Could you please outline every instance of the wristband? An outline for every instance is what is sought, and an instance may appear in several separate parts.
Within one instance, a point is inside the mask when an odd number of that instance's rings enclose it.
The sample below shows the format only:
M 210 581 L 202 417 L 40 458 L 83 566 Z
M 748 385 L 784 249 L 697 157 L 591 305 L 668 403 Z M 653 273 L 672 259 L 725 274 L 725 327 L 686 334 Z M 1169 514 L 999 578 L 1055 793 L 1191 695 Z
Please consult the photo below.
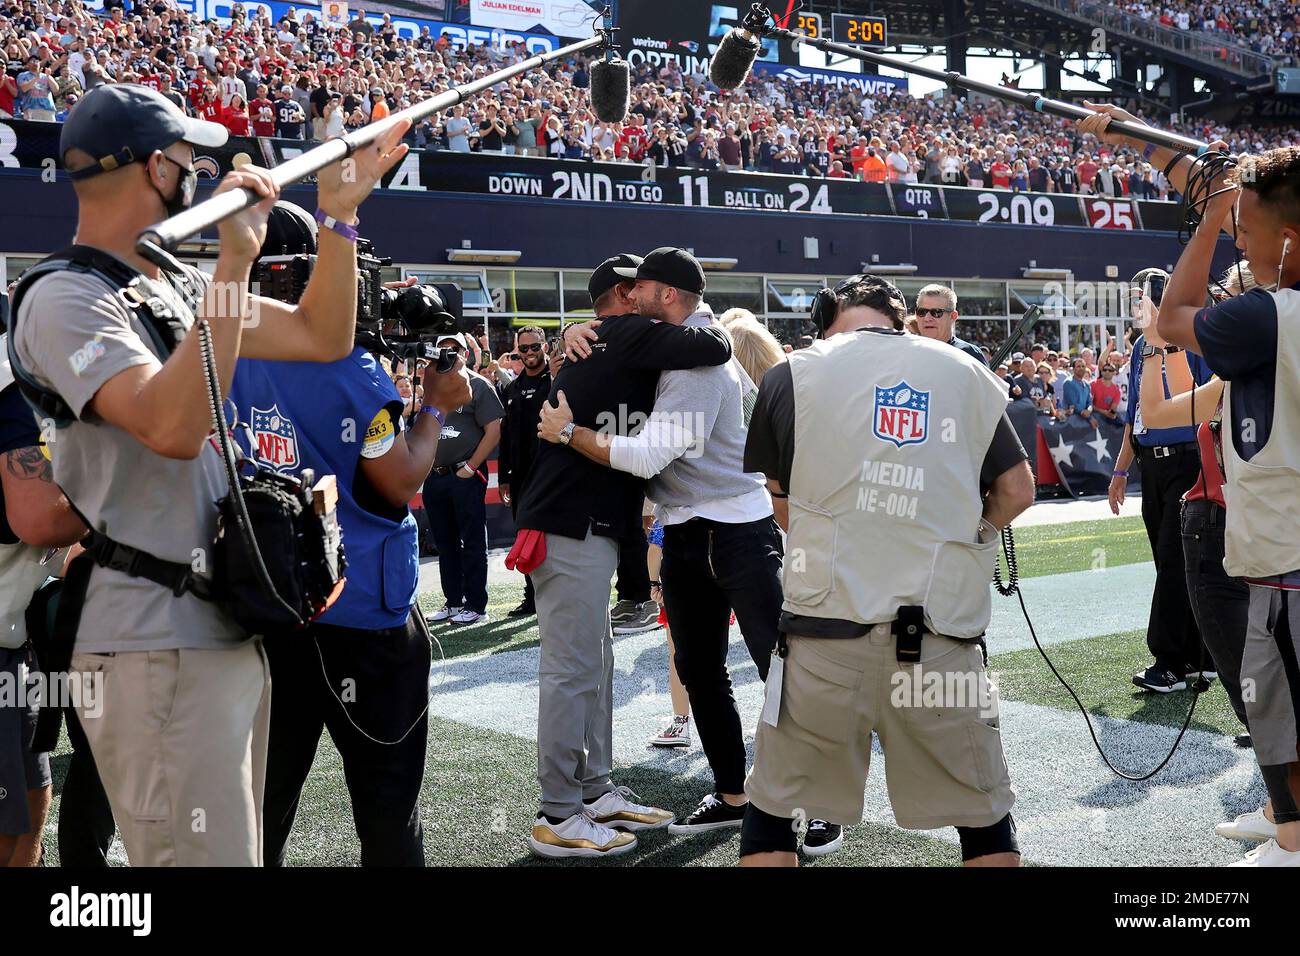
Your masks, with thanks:
M 1128 478 L 1129 474 L 1127 470 L 1116 469 L 1113 473 L 1113 477 L 1124 478 Z
M 428 413 L 433 415 L 438 421 L 441 427 L 446 425 L 446 416 L 440 410 L 433 406 L 423 405 L 420 409 L 420 414 Z
M 322 209 L 318 208 L 315 214 L 315 219 L 321 225 L 351 242 L 356 243 L 359 238 L 359 222 L 352 224 L 343 223 L 325 213 Z

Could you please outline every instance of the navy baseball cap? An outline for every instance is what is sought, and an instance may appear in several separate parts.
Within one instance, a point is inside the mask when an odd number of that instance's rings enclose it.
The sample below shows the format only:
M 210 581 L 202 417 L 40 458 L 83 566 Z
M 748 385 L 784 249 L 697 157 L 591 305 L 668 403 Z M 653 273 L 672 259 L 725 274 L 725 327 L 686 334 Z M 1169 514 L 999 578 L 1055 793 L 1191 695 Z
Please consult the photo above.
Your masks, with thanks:
M 636 271 L 643 261 L 641 257 L 630 254 L 619 254 L 604 261 L 594 270 L 589 280 L 588 291 L 593 304 L 610 289 L 629 279 L 635 277 Z
M 188 117 L 174 104 L 160 93 L 146 86 L 134 84 L 107 84 L 96 88 L 84 96 L 63 125 L 60 140 L 60 155 L 64 156 L 72 149 L 81 150 L 95 159 L 98 164 L 70 174 L 72 180 L 79 180 L 138 161 L 145 161 L 155 150 L 161 150 L 179 141 L 205 147 L 220 147 L 227 142 L 229 131 L 222 125 Z

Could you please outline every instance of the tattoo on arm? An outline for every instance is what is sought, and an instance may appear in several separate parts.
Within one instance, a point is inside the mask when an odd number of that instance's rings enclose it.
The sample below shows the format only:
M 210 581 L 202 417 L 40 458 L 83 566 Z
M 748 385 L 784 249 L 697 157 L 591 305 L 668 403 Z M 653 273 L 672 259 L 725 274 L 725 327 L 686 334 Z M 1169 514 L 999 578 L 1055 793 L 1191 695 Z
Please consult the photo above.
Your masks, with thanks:
M 52 466 L 39 447 L 29 446 L 5 452 L 6 466 L 9 473 L 23 480 L 37 479 L 48 482 L 52 482 Z

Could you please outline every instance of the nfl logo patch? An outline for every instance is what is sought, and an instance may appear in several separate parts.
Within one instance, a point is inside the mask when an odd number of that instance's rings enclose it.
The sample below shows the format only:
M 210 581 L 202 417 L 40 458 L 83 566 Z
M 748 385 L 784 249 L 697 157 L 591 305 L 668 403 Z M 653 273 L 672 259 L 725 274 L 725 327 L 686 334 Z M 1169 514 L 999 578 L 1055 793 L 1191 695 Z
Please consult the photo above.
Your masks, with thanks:
M 277 471 L 284 471 L 296 468 L 300 464 L 294 424 L 280 413 L 277 405 L 268 410 L 253 408 L 251 412 L 251 428 L 254 444 L 253 452 L 256 458 Z
M 928 411 L 931 392 L 914 389 L 903 380 L 893 387 L 876 387 L 873 417 L 873 433 L 879 439 L 892 443 L 897 447 L 926 442 L 928 434 Z

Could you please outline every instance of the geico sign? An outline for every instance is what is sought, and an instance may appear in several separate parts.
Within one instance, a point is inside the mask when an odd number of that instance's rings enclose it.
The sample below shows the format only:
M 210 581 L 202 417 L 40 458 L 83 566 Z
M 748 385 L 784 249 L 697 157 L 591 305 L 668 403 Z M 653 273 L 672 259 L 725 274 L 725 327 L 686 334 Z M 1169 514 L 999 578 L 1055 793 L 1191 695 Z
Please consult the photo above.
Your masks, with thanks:
M 473 45 L 477 46 L 490 45 L 496 48 L 503 48 L 508 44 L 523 41 L 528 51 L 535 54 L 558 49 L 559 45 L 557 38 L 469 26 L 446 24 L 439 27 L 439 35 L 447 36 L 452 44 L 459 46 Z

